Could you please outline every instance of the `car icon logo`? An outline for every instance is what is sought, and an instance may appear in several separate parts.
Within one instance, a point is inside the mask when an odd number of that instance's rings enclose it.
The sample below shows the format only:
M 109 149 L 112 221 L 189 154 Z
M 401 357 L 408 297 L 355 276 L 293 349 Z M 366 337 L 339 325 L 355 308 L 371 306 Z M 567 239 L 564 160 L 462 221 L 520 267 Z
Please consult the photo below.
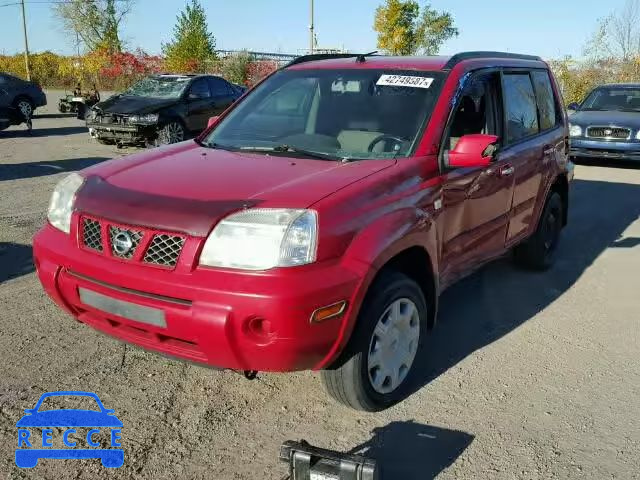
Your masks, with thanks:
M 103 466 L 109 468 L 120 468 L 124 462 L 124 451 L 120 443 L 122 423 L 114 414 L 114 410 L 105 408 L 99 397 L 95 393 L 79 391 L 59 391 L 44 393 L 33 408 L 25 410 L 25 414 L 16 424 L 18 431 L 18 446 L 15 452 L 15 464 L 21 468 L 34 468 L 40 459 L 84 459 L 99 458 Z M 43 402 L 52 397 L 87 397 L 94 400 L 97 409 L 64 408 L 48 409 L 42 408 Z
M 115 253 L 119 255 L 125 255 L 130 252 L 133 247 L 133 240 L 130 234 L 125 231 L 121 231 L 114 237 L 112 242 Z
M 606 129 L 604 133 L 606 134 L 604 135 L 608 135 L 607 136 L 612 134 L 612 130 L 610 129 Z

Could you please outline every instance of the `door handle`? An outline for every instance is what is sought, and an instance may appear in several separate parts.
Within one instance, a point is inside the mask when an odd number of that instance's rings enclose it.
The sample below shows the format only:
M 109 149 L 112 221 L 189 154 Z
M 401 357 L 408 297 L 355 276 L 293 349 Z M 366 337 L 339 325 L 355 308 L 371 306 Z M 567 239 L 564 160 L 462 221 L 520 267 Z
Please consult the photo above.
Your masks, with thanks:
M 499 175 L 502 177 L 506 177 L 511 175 L 513 174 L 515 170 L 513 166 L 511 165 L 506 165 L 499 168 Z

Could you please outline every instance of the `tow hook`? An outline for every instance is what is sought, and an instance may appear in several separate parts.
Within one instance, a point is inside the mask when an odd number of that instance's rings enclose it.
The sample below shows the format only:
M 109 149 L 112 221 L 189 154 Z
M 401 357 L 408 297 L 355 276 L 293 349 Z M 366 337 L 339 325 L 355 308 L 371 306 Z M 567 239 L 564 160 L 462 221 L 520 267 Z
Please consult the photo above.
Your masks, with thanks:
M 244 370 L 243 373 L 245 378 L 250 381 L 256 379 L 258 374 L 258 371 L 254 370 Z

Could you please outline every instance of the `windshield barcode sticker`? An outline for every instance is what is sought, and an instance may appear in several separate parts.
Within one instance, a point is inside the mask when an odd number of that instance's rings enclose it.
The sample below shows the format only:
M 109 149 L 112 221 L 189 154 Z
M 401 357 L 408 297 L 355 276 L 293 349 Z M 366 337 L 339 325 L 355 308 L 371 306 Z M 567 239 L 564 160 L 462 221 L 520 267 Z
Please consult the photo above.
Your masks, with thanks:
M 382 75 L 377 82 L 377 85 L 390 86 L 395 86 L 419 88 L 429 89 L 434 80 L 433 78 L 414 76 L 390 75 Z

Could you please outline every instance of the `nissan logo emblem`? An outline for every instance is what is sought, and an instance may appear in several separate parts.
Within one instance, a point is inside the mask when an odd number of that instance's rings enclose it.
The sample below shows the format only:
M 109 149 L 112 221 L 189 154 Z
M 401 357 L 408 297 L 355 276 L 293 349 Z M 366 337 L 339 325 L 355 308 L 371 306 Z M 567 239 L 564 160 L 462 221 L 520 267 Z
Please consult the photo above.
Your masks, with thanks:
M 124 231 L 121 231 L 114 237 L 112 242 L 113 246 L 114 252 L 119 255 L 125 255 L 130 252 L 133 247 L 133 240 L 128 232 Z

